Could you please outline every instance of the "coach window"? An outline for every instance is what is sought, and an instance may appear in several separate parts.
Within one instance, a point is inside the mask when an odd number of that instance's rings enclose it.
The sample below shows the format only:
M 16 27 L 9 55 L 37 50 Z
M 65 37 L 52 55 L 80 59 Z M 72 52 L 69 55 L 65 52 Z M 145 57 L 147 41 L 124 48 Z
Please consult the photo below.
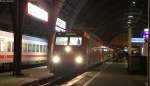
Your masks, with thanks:
M 32 47 L 32 52 L 35 52 L 35 44 L 33 44 Z
M 9 40 L 7 43 L 7 51 L 10 52 L 11 52 L 11 42 Z
M 39 45 L 36 45 L 36 52 L 39 52 Z
M 29 52 L 29 43 L 27 43 L 27 52 Z
M 40 52 L 40 45 L 38 45 L 38 52 Z
M 27 52 L 27 43 L 24 43 L 23 46 L 23 52 Z
M 28 51 L 28 42 L 27 44 L 27 53 Z
M 11 40 L 10 44 L 11 46 L 11 52 L 13 52 L 13 51 L 12 48 L 13 50 L 12 42 Z
M 82 44 L 82 38 L 80 37 L 70 37 L 70 40 L 69 45 L 77 45 L 77 46 Z
M 28 52 L 28 46 L 26 42 L 25 45 L 25 52 Z
M 47 47 L 48 46 L 44 45 L 44 53 L 48 52 L 47 51 Z
M 45 45 L 45 53 L 47 53 L 47 45 Z
M 28 52 L 32 52 L 32 44 L 29 43 L 28 46 Z
M 25 46 L 24 42 L 23 44 L 22 42 L 22 52 L 24 52 Z
M 27 50 L 29 53 L 29 43 L 27 44 L 28 50 Z
M 42 45 L 40 45 L 40 51 L 42 54 Z
M 36 52 L 36 51 L 37 47 L 36 49 L 37 45 L 35 43 L 34 45 L 34 52 Z
M 43 45 L 43 53 L 45 53 L 45 45 Z
M 36 52 L 39 52 L 39 45 L 37 43 L 36 48 Z
M 0 42 L 0 53 L 1 51 L 1 40 Z
M 33 52 L 34 51 L 33 46 L 33 44 L 31 44 L 31 51 L 29 52 Z
M 43 45 L 40 45 L 40 51 L 42 54 L 43 50 Z
M 28 47 L 28 52 L 31 52 L 31 44 L 29 42 Z
M 42 51 L 44 54 L 44 45 L 42 45 Z
M 0 52 L 4 51 L 3 41 L 1 39 L 0 42 Z
M 37 52 L 37 44 L 35 44 L 35 50 L 34 48 L 35 51 L 33 52 Z
M 42 53 L 44 53 L 44 45 L 42 45 Z
M 12 42 L 12 52 L 14 52 L 14 42 Z
M 32 44 L 31 52 L 34 52 L 35 50 L 35 46 L 36 45 Z

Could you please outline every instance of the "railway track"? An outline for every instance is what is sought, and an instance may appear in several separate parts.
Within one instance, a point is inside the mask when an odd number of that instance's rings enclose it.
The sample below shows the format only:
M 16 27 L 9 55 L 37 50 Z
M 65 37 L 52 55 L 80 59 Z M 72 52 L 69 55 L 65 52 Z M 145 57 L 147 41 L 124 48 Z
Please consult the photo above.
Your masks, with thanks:
M 62 79 L 59 77 L 51 76 L 53 77 L 50 77 L 38 80 L 33 81 L 33 82 L 22 85 L 20 86 L 51 86 L 51 84 L 53 84 L 58 81 Z

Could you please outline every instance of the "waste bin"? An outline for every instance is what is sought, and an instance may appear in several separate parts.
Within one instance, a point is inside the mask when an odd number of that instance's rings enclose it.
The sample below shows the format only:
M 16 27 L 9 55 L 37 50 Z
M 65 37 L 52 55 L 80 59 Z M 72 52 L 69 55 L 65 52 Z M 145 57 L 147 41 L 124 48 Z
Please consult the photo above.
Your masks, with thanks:
M 129 57 L 128 58 L 128 72 L 131 73 L 145 74 L 146 74 L 147 70 L 147 57 L 145 56 L 131 56 Z

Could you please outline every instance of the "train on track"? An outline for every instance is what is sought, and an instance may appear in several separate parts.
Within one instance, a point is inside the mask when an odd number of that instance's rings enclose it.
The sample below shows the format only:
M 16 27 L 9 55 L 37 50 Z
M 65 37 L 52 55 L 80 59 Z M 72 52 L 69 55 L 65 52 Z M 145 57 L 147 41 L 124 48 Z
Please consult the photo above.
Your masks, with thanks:
M 82 72 L 91 67 L 97 64 L 102 63 L 104 62 L 106 57 L 109 57 L 106 55 L 110 55 L 108 53 L 103 46 L 103 41 L 97 37 L 89 34 L 85 32 L 54 32 L 52 35 L 50 40 L 48 40 L 52 42 L 50 44 L 51 48 L 49 50 L 50 55 L 48 58 L 48 47 L 47 40 L 45 39 L 34 37 L 30 36 L 22 35 L 22 55 L 21 60 L 22 64 L 22 68 L 27 68 L 45 65 L 49 64 L 50 71 L 54 73 L 56 75 L 62 76 L 63 75 L 75 74 L 79 72 Z M 2 72 L 9 71 L 13 69 L 13 58 L 14 42 L 14 38 L 13 33 L 4 31 L 0 31 L 0 72 Z
M 92 35 L 90 35 L 86 32 L 54 32 L 51 39 L 51 49 L 50 64 L 51 72 L 52 72 L 56 75 L 61 76 L 78 73 L 78 72 L 82 72 L 91 67 L 97 64 L 104 62 L 104 54 L 106 54 L 102 48 L 103 44 L 103 41 L 97 37 Z
M 33 68 L 33 65 L 42 65 L 46 64 L 47 60 L 47 41 L 44 39 L 23 35 L 22 38 L 22 58 L 21 56 L 22 65 L 24 68 L 32 66 Z M 13 60 L 13 56 L 14 52 L 13 54 L 14 46 L 14 38 L 13 33 L 4 31 L 0 31 L 0 72 L 10 71 L 12 69 L 13 65 L 12 66 Z

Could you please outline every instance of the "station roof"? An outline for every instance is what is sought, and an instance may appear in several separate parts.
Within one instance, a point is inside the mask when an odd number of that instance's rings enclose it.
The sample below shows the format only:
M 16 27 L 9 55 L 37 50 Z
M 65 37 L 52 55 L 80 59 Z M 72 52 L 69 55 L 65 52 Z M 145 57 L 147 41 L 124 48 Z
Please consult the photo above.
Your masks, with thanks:
M 113 38 L 123 33 L 127 33 L 129 26 L 132 26 L 134 35 L 135 34 L 138 34 L 142 32 L 144 28 L 148 27 L 147 24 L 148 17 L 147 16 L 148 12 L 147 11 L 147 6 L 148 0 L 71 0 L 65 0 L 64 5 L 61 11 L 59 17 L 64 20 L 69 24 L 67 25 L 68 29 L 79 30 L 86 31 L 94 34 L 101 38 L 103 40 L 109 43 L 113 40 Z M 41 21 L 37 21 L 36 19 L 31 17 L 25 16 L 24 21 L 24 27 L 23 32 L 26 33 L 32 33 L 34 36 L 35 34 L 41 37 L 43 37 L 47 34 L 47 30 L 42 28 L 45 28 L 43 23 Z M 11 14 L 11 10 L 9 7 L 8 3 L 0 3 L 0 28 L 3 30 L 12 30 L 12 25 Z M 48 5 L 53 0 L 44 0 L 42 1 Z M 132 24 L 129 25 L 128 21 L 132 21 Z M 129 16 L 133 16 L 133 18 L 129 20 Z M 134 4 L 133 5 L 133 1 L 136 3 Z M 32 0 L 35 1 L 37 0 Z M 40 34 L 45 34 L 43 35 Z
M 128 31 L 129 26 L 128 21 L 130 21 L 128 16 L 133 16 L 132 23 L 133 32 L 134 34 L 138 34 L 142 32 L 145 27 L 146 29 L 147 25 L 147 18 L 148 20 L 147 13 L 147 0 L 65 0 L 65 3 L 60 15 L 62 17 L 70 22 L 70 24 L 69 28 L 87 31 L 97 35 L 101 38 L 109 43 L 112 39 L 120 34 L 125 33 L 129 32 Z M 135 5 L 134 3 L 135 1 Z

